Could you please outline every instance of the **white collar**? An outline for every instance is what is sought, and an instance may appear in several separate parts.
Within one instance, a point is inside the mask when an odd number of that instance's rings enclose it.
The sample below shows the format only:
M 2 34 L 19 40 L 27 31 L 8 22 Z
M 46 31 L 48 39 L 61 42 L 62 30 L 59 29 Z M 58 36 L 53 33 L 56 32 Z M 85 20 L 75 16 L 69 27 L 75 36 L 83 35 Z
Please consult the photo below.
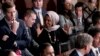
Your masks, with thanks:
M 95 55 L 96 55 L 96 51 L 100 52 L 99 51 L 98 48 L 96 48 L 92 46 L 92 50 Z M 99 53 L 99 55 L 100 55 L 100 54 Z
M 42 14 L 42 9 L 34 9 L 36 13 L 41 12 Z
M 5 18 L 7 17 L 4 18 L 9 28 L 11 29 L 11 23 Z
M 99 49 L 92 46 L 92 51 L 94 52 Z
M 25 22 L 24 21 L 25 28 L 28 29 L 30 28 L 27 26 Z
M 85 56 L 78 50 L 75 51 L 77 52 L 79 56 Z
M 83 17 L 79 17 L 77 18 L 81 20 L 82 18 Z
M 60 26 L 59 25 L 55 25 L 55 26 L 48 28 L 44 28 L 49 32 L 54 31 L 58 29 Z

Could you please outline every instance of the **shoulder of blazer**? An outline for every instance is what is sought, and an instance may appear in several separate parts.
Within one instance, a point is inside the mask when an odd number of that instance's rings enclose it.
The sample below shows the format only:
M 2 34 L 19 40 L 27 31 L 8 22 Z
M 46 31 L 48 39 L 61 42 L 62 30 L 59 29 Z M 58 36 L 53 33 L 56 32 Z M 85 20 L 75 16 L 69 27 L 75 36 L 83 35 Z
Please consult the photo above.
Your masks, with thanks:
M 73 50 L 71 54 L 68 56 L 79 56 L 76 50 Z
M 8 26 L 7 21 L 6 23 L 5 18 L 3 18 L 0 22 L 0 26 L 6 25 L 7 26 Z

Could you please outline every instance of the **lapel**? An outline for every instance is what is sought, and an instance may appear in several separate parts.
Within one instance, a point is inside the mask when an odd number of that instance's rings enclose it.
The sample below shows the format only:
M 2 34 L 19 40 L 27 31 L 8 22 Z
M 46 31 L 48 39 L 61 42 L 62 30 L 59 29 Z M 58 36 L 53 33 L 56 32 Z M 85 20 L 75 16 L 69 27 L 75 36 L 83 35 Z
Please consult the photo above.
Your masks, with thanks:
M 100 54 L 100 47 L 98 49 Z
M 5 19 L 4 17 L 0 22 L 1 22 L 1 24 L 6 26 L 6 27 L 10 29 L 9 25 L 8 24 Z
M 46 14 L 46 10 L 44 9 L 42 9 L 42 12 L 43 18 Z M 34 7 L 32 10 L 37 14 L 35 10 L 34 11 Z
M 95 56 L 92 50 L 92 48 L 89 53 L 84 56 Z
M 95 56 L 92 50 L 90 50 L 90 56 Z
M 32 10 L 36 13 L 37 17 L 36 15 L 36 21 L 34 25 L 41 24 L 41 22 L 38 15 L 37 14 L 37 13 L 34 8 Z M 44 17 L 46 13 L 46 10 L 42 9 L 42 13 L 43 19 L 44 21 Z
M 72 56 L 79 56 L 76 50 L 75 50 L 69 55 Z
M 33 11 L 35 12 L 36 16 L 36 22 L 34 23 L 38 24 L 39 23 L 40 25 L 40 20 L 38 16 L 36 11 L 35 11 L 33 7 Z

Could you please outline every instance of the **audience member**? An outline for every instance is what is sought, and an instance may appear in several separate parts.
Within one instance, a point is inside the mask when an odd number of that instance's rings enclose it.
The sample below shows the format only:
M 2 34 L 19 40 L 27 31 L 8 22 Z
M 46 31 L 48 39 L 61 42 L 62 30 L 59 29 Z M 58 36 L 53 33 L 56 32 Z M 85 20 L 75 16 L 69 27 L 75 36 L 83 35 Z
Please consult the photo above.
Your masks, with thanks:
M 75 23 L 75 30 L 78 32 L 84 32 L 84 18 L 85 20 L 84 16 L 83 3 L 81 2 L 77 2 L 75 6 L 75 18 L 73 20 Z
M 62 28 L 66 26 L 66 24 L 69 25 L 69 26 L 73 31 L 75 24 L 74 20 L 73 22 L 74 14 L 71 12 L 73 12 L 72 7 L 73 9 L 72 0 L 61 0 L 60 4 L 61 2 L 60 7 L 62 8 L 58 8 L 62 10 L 59 11 L 60 16 L 59 14 L 60 18 L 60 22 L 59 23 Z M 75 31 L 74 32 L 75 34 Z
M 21 50 L 22 56 L 27 55 L 28 56 L 31 54 L 27 53 L 27 51 L 26 50 L 28 45 L 30 41 L 26 32 L 25 26 L 23 21 L 19 19 L 17 19 L 16 14 L 16 7 L 14 3 L 12 2 L 7 2 L 3 4 L 2 7 L 3 11 L 5 15 L 5 16 L 0 22 L 0 32 L 1 30 L 0 34 L 1 38 L 0 39 L 0 45 L 2 49 L 14 49 L 14 47 L 16 47 Z
M 41 45 L 40 46 L 39 51 L 40 49 L 39 53 L 40 51 L 40 56 L 55 56 L 54 50 L 53 46 L 49 43 L 45 43 Z
M 100 11 L 97 11 L 93 13 L 92 18 L 92 24 L 89 29 L 94 28 L 95 27 L 100 28 Z
M 36 18 L 36 14 L 31 10 L 30 9 L 26 10 L 26 11 L 24 15 L 24 21 L 27 32 L 29 39 L 30 37 L 30 41 L 31 41 L 28 49 L 30 49 L 28 50 L 32 52 L 31 53 L 35 55 L 37 50 L 39 46 L 38 44 L 34 39 L 34 37 L 32 37 L 32 33 L 31 32 L 30 27 L 32 27 L 32 26 L 35 22 Z
M 92 42 L 93 40 L 92 36 L 88 35 L 90 34 L 85 33 L 81 33 L 77 35 L 77 38 L 75 42 L 75 50 L 73 51 L 72 52 L 69 56 L 83 56 L 88 53 L 89 53 L 90 50 L 92 46 Z
M 93 43 L 91 51 L 90 50 L 89 54 L 85 55 L 88 56 L 100 56 L 99 48 L 100 46 L 100 29 L 96 28 L 93 28 L 88 31 L 88 32 L 93 38 Z
M 43 9 L 43 0 L 32 0 L 33 4 L 33 10 L 36 14 L 37 18 L 36 19 L 36 23 L 39 23 L 42 27 L 44 25 L 44 21 L 43 17 L 44 17 L 46 13 L 45 9 Z
M 66 42 L 68 40 L 68 37 L 69 35 L 66 34 L 60 26 L 58 25 L 58 22 L 59 22 L 59 17 L 57 13 L 53 11 L 48 11 L 44 19 L 44 29 L 42 29 L 42 30 L 38 27 L 38 29 L 37 29 L 37 35 L 39 35 L 37 36 L 38 43 L 45 43 L 45 42 L 49 42 L 49 43 L 55 43 L 56 41 L 59 41 L 59 42 Z M 41 30 L 41 31 L 40 30 Z M 62 37 L 63 36 L 63 37 Z

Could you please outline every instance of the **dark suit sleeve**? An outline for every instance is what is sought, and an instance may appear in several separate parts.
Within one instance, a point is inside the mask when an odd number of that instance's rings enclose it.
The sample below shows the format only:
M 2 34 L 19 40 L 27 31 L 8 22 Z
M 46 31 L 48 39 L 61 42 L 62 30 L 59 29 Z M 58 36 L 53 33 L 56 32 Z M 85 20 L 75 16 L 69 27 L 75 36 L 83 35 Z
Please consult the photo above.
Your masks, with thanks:
M 30 41 L 27 34 L 24 23 L 22 20 L 20 23 L 20 27 L 19 25 L 20 29 L 19 31 L 21 31 L 17 33 L 19 34 L 20 32 L 20 37 L 18 34 L 18 40 L 16 40 L 17 46 L 21 49 L 22 49 L 26 48 L 29 44 Z
M 27 47 L 30 46 L 37 48 L 39 47 L 37 46 L 39 46 L 37 42 L 35 42 L 35 40 L 30 39 L 30 36 L 29 38 L 26 32 L 26 30 L 22 33 L 24 33 L 22 37 L 22 40 L 17 40 L 16 43 L 17 41 L 17 46 L 22 49 Z
M 6 27 L 0 27 L 0 32 L 1 30 L 0 35 L 0 46 L 3 48 L 7 48 L 8 49 L 12 48 L 15 40 L 17 36 Z M 3 41 L 2 39 L 4 35 L 8 35 L 10 37 L 6 40 L 8 41 Z
M 16 40 L 17 36 L 12 32 L 10 32 L 9 37 L 11 37 L 7 40 L 7 44 L 6 44 L 9 48 L 11 48 L 9 47 L 13 48 L 15 40 Z M 11 46 L 12 46 L 13 47 L 11 47 Z

